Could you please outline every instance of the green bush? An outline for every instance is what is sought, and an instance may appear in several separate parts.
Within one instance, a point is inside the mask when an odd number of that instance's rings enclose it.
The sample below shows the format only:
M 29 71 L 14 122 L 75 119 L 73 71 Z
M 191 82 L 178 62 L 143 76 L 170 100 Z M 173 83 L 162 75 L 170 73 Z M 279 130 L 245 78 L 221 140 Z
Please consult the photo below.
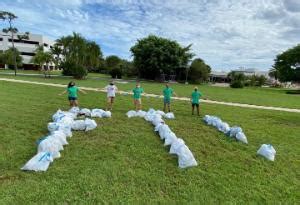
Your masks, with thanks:
M 120 78 L 118 79 L 122 78 L 122 73 L 123 75 L 122 70 L 120 66 L 117 66 L 115 67 L 110 70 L 110 74 L 112 78 Z
M 239 80 L 234 80 L 236 81 L 232 81 L 230 85 L 231 88 L 243 88 L 244 87 L 244 83 L 243 82 Z
M 76 65 L 75 63 L 70 61 L 67 61 L 63 63 L 62 64 L 63 71 L 62 74 L 66 76 L 72 76 L 77 79 L 82 79 L 88 74 L 87 69 L 80 65 Z

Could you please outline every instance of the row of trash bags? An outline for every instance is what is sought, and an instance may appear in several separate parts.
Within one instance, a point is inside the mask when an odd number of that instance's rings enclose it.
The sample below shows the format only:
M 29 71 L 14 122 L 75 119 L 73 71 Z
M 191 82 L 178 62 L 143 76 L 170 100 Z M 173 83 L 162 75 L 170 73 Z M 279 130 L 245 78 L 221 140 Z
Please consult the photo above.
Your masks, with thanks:
M 246 136 L 241 128 L 237 126 L 230 127 L 228 123 L 224 122 L 218 117 L 209 115 L 205 115 L 203 119 L 206 124 L 213 126 L 219 130 L 219 131 L 224 133 L 225 134 L 230 137 L 233 137 L 239 141 L 248 144 L 248 141 Z M 274 161 L 276 152 L 273 146 L 269 144 L 263 144 L 261 146 L 257 152 L 257 154 L 262 156 L 271 161 Z
M 93 120 L 88 118 L 82 119 L 75 119 L 79 116 L 90 117 L 111 117 L 111 112 L 100 109 L 96 109 L 90 110 L 86 108 L 82 109 L 77 107 L 73 107 L 68 111 L 64 111 L 58 110 L 52 117 L 53 122 L 48 123 L 47 127 L 49 132 L 47 136 L 40 138 L 37 142 L 37 154 L 24 165 L 20 170 L 41 171 L 46 171 L 53 160 L 61 157 L 60 151 L 64 150 L 63 146 L 68 145 L 67 138 L 72 137 L 72 131 L 89 131 L 94 129 L 97 127 L 97 123 Z
M 167 119 L 174 119 L 175 117 L 173 113 L 165 113 L 161 111 L 152 109 L 149 109 L 149 112 L 141 111 L 136 112 L 130 111 L 125 114 L 129 117 L 142 117 L 147 121 L 151 123 L 152 123 L 155 128 L 154 129 L 159 135 L 161 140 L 164 140 L 164 146 L 170 146 L 170 150 L 169 153 L 172 154 L 176 154 L 178 157 L 178 163 L 180 168 L 184 168 L 196 166 L 198 165 L 192 153 L 185 143 L 181 138 L 177 138 L 177 137 L 174 132 L 172 132 L 168 125 L 167 125 L 163 119 L 163 117 Z
M 225 134 L 230 137 L 232 137 L 246 144 L 248 144 L 248 141 L 246 136 L 241 128 L 237 126 L 230 127 L 228 123 L 224 122 L 218 117 L 209 115 L 205 115 L 203 119 L 205 123 L 212 126 L 216 128 L 221 132 Z
M 138 117 L 145 118 L 147 120 L 145 117 L 146 117 L 147 113 L 147 112 L 141 110 L 137 111 L 131 110 L 126 113 L 126 114 L 128 118 L 134 117 Z M 156 114 L 157 114 L 167 119 L 175 119 L 174 113 L 172 112 L 166 113 L 162 111 L 159 110 L 155 111 L 154 109 L 150 109 L 151 111 L 154 110 Z

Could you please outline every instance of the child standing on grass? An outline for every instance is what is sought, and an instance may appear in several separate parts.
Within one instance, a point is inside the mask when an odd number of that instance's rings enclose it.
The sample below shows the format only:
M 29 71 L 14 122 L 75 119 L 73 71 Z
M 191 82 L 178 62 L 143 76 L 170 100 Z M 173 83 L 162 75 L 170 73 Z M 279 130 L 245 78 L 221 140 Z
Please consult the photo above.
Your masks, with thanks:
M 166 107 L 168 107 L 168 112 L 171 112 L 170 103 L 171 105 L 171 98 L 173 94 L 176 96 L 178 95 L 172 90 L 174 89 L 170 88 L 168 83 L 166 83 L 165 88 L 163 91 L 164 101 L 164 112 L 166 112 Z
M 77 107 L 78 105 L 78 91 L 84 94 L 86 94 L 86 92 L 78 88 L 72 80 L 71 82 L 69 82 L 67 89 L 58 95 L 64 95 L 62 94 L 68 93 L 68 98 L 70 105 L 70 107 Z
M 112 109 L 113 104 L 116 96 L 116 94 L 118 90 L 118 89 L 115 85 L 113 81 L 111 81 L 109 85 L 108 85 L 104 88 L 107 92 L 107 106 L 106 110 L 107 110 L 111 111 Z
M 133 94 L 134 104 L 136 111 L 138 111 L 142 109 L 142 106 L 141 95 L 144 91 L 143 88 L 141 88 L 139 83 L 137 83 L 135 88 L 132 90 Z
M 197 87 L 195 87 L 194 90 L 191 95 L 192 111 L 192 115 L 194 115 L 194 110 L 195 106 L 197 108 L 197 112 L 198 116 L 200 115 L 199 106 L 200 101 L 200 97 L 203 95 L 199 92 Z

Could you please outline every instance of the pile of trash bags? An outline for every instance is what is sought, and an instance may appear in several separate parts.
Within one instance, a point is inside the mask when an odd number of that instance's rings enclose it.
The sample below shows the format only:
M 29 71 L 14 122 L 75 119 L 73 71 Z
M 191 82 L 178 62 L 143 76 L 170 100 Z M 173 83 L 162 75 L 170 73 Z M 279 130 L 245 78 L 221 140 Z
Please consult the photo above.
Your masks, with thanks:
M 145 120 L 151 123 L 154 127 L 155 133 L 156 131 L 159 135 L 161 140 L 164 140 L 164 146 L 170 146 L 170 150 L 169 153 L 172 154 L 176 154 L 178 157 L 178 163 L 180 168 L 184 168 L 191 167 L 199 165 L 198 164 L 189 148 L 188 147 L 185 143 L 183 139 L 177 137 L 175 133 L 171 131 L 171 130 L 168 125 L 167 125 L 163 119 L 163 117 L 167 119 L 174 119 L 175 117 L 173 113 L 166 113 L 166 114 L 162 111 L 158 110 L 150 109 L 149 110 L 148 112 L 142 111 L 134 112 L 136 111 L 130 111 L 126 114 L 129 118 L 132 117 L 144 117 Z
M 230 127 L 228 123 L 224 122 L 218 117 L 209 115 L 205 115 L 203 119 L 205 123 L 212 126 L 216 128 L 221 132 L 225 134 L 230 137 L 232 137 L 239 141 L 244 142 L 242 143 L 248 144 L 248 141 L 246 136 L 241 128 L 237 126 Z
M 53 122 L 48 123 L 47 127 L 49 132 L 48 135 L 41 138 L 37 141 L 37 154 L 24 165 L 20 170 L 42 171 L 46 171 L 53 160 L 61 157 L 60 151 L 64 150 L 63 146 L 68 145 L 67 138 L 72 137 L 72 131 L 89 131 L 94 129 L 97 127 L 97 123 L 92 119 L 87 118 L 83 119 L 76 119 L 80 116 L 89 117 L 111 117 L 111 112 L 100 109 L 96 109 L 90 110 L 86 108 L 81 109 L 77 107 L 74 107 L 67 111 L 58 110 L 52 117 Z
M 157 114 L 167 119 L 175 119 L 175 116 L 173 112 L 166 113 L 160 110 L 156 110 L 156 111 L 153 109 L 151 109 L 147 112 L 141 110 L 137 111 L 131 110 L 126 113 L 126 114 L 128 118 L 134 117 L 138 117 L 145 118 L 147 114 L 148 116 L 153 114 L 155 111 L 155 114 Z

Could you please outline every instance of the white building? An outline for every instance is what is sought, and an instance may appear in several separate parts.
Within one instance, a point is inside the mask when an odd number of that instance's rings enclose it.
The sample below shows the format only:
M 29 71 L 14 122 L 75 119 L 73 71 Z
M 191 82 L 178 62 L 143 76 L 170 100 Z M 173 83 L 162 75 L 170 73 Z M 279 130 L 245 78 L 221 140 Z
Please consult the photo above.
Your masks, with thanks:
M 268 71 L 259 71 L 258 69 L 252 68 L 241 68 L 243 67 L 240 68 L 236 70 L 232 70 L 232 71 L 240 73 L 242 73 L 246 76 L 254 76 L 252 75 L 261 76 L 266 76 L 264 77 L 269 78 Z
M 49 51 L 52 46 L 53 46 L 55 42 L 51 40 L 44 36 L 36 34 L 29 34 L 29 39 L 23 40 L 18 40 L 17 35 L 23 35 L 19 33 L 19 34 L 15 35 L 14 40 L 14 44 L 20 53 L 23 59 L 23 65 L 24 69 L 29 69 L 34 67 L 32 63 L 31 62 L 32 57 L 35 55 L 35 51 L 37 47 L 37 46 L 42 45 L 44 46 L 44 51 Z M 12 41 L 10 33 L 4 33 L 0 32 L 0 51 L 4 51 L 12 47 Z

